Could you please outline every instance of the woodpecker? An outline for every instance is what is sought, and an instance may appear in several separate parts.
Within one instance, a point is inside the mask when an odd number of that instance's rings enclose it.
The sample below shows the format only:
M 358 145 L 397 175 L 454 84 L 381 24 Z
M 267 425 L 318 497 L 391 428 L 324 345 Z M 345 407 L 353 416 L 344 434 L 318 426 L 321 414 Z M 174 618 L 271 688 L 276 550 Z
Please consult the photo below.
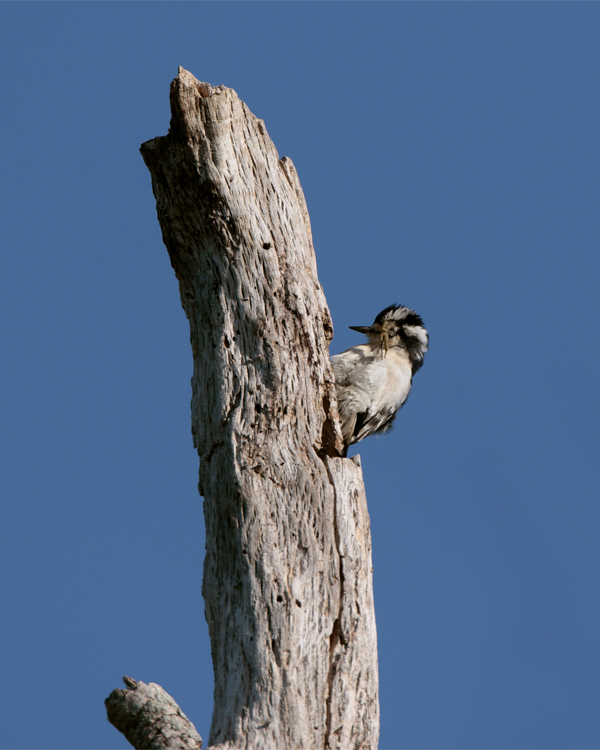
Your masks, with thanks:
M 344 456 L 350 445 L 358 442 L 372 434 L 385 432 L 390 429 L 400 409 L 410 393 L 413 375 L 423 364 L 424 356 L 428 349 L 428 333 L 420 316 L 410 308 L 400 305 L 391 305 L 380 312 L 371 326 L 350 326 L 351 329 L 368 336 L 368 343 L 353 347 L 331 358 L 336 384 L 337 399 L 344 444 Z

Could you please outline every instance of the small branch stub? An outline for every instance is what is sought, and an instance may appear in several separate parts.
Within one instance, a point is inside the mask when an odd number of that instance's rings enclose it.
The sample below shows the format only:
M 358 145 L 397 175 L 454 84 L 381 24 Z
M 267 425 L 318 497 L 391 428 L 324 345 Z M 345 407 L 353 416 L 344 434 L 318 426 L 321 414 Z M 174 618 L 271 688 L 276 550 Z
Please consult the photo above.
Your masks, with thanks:
M 122 679 L 128 688 L 114 690 L 105 702 L 109 721 L 118 729 L 137 750 L 200 750 L 202 746 L 202 739 L 192 724 L 169 694 L 157 684 L 138 682 L 126 676 Z

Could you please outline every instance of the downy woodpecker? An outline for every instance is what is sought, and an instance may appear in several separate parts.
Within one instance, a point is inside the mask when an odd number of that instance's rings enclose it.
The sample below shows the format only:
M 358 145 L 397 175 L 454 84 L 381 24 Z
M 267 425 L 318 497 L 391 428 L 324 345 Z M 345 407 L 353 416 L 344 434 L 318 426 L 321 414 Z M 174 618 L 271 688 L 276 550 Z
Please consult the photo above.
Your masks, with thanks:
M 367 335 L 369 339 L 368 343 L 356 346 L 330 358 L 335 378 L 339 413 L 346 454 L 348 446 L 374 433 L 382 433 L 390 429 L 397 414 L 410 393 L 413 375 L 421 366 L 428 347 L 428 333 L 420 316 L 408 307 L 397 305 L 391 305 L 378 314 L 372 326 L 350 326 L 351 329 Z

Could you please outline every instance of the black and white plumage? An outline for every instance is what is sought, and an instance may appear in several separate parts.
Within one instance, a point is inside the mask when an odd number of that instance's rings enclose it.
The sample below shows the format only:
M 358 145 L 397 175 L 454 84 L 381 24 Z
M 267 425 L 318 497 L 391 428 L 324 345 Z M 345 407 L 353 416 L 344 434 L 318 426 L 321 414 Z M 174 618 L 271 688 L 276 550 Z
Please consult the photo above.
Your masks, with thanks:
M 356 346 L 330 358 L 335 378 L 339 413 L 345 448 L 375 433 L 382 433 L 390 429 L 397 414 L 410 393 L 413 375 L 423 364 L 424 356 L 428 349 L 428 333 L 420 316 L 408 307 L 392 304 L 379 313 L 370 327 L 353 326 L 349 328 L 369 336 L 368 343 Z

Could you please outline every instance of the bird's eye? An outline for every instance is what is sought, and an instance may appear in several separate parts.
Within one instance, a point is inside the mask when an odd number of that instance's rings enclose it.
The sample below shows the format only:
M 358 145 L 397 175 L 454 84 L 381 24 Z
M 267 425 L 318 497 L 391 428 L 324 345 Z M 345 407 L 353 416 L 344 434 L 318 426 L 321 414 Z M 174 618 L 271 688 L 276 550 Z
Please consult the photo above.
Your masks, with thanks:
M 394 326 L 388 330 L 388 335 L 393 337 L 393 336 L 397 335 L 398 331 L 398 328 Z

